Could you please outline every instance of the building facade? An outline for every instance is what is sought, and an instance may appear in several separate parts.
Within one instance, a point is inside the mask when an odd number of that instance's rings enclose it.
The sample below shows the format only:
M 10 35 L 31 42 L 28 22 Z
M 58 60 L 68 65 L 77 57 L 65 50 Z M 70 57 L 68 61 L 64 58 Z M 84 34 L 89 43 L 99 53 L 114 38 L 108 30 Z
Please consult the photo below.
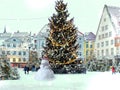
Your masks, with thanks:
M 47 37 L 50 29 L 49 30 L 49 25 L 47 24 L 43 26 L 43 27 L 39 32 L 36 37 L 37 37 L 37 43 L 36 41 L 37 47 L 38 58 L 41 58 L 43 54 L 42 52 L 43 50 L 43 46 L 45 46 L 46 39 L 44 38 Z
M 95 47 L 95 43 L 96 35 L 95 34 L 91 32 L 88 32 L 84 34 L 84 54 L 85 62 L 89 61 L 93 59 L 94 59 L 94 53 L 95 55 L 94 51 Z
M 78 36 L 77 41 L 79 45 L 78 52 L 78 58 L 83 61 L 84 61 L 84 34 L 81 32 L 79 31 L 77 32 Z
M 111 60 L 113 63 L 115 60 L 115 56 L 120 55 L 120 9 L 119 7 L 109 6 L 105 5 L 103 9 L 102 15 L 99 23 L 98 29 L 96 35 L 95 49 L 96 55 L 96 59 L 99 60 Z
M 12 33 L 14 34 L 9 35 L 9 37 L 7 36 L 7 37 L 6 39 L 5 35 L 0 37 L 4 39 L 1 39 L 0 42 L 0 51 L 1 55 L 6 55 L 8 60 L 9 60 L 12 66 L 19 67 L 24 67 L 29 59 L 29 55 L 30 49 L 29 51 L 29 46 L 31 42 L 31 37 L 29 33 L 25 32 L 21 32 L 17 31 L 17 32 Z M 7 33 L 5 29 L 4 34 L 8 34 L 7 35 L 9 34 Z

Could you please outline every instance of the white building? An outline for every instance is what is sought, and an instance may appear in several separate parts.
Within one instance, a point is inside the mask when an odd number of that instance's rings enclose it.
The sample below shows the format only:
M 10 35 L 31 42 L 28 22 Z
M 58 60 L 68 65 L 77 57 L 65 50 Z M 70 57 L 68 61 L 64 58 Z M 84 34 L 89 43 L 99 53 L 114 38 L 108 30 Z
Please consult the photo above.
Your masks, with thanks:
M 45 37 L 48 37 L 49 29 L 49 25 L 47 24 L 45 25 L 44 25 L 42 29 L 41 29 L 37 35 L 37 48 L 38 58 L 41 58 L 42 56 L 43 46 L 44 46 L 46 41 Z
M 109 6 L 105 5 L 103 10 L 101 18 L 99 24 L 96 35 L 95 47 L 96 57 L 99 61 L 100 59 L 102 60 L 104 59 L 107 60 L 105 59 L 109 60 L 113 60 L 114 62 L 114 57 L 119 54 L 120 54 L 120 8 L 118 7 Z
M 10 61 L 13 66 L 22 67 L 26 64 L 29 59 L 29 54 L 30 50 L 29 52 L 29 47 L 31 43 L 31 35 L 29 33 L 25 32 L 18 32 L 20 31 L 14 32 L 14 33 L 9 35 L 9 34 L 7 33 L 5 29 L 4 30 L 3 34 L 4 32 L 3 36 L 4 35 L 3 37 L 1 34 L 1 38 L 4 38 L 0 40 L 0 51 L 1 55 L 7 55 L 8 60 L 10 60 Z M 8 38 L 8 34 L 9 36 Z

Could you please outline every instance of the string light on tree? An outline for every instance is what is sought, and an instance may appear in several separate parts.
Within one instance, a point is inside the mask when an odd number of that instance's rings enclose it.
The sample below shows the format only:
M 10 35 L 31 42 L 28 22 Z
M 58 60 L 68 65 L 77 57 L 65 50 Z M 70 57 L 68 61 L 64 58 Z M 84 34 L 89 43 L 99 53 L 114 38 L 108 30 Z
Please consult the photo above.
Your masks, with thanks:
M 46 47 L 45 45 L 44 50 L 43 52 L 47 55 L 52 68 L 53 68 L 53 70 L 55 70 L 57 68 L 58 68 L 58 71 L 54 71 L 56 73 L 63 73 L 59 71 L 60 70 L 64 70 L 62 69 L 66 70 L 72 65 L 70 64 L 75 64 L 76 62 L 76 60 L 78 56 L 77 54 L 78 44 L 76 41 L 77 41 L 77 29 L 73 23 L 73 18 L 69 20 L 67 19 L 69 16 L 69 14 L 67 8 L 67 4 L 64 4 L 62 0 L 58 1 L 56 3 L 55 9 L 57 13 L 55 14 L 50 18 L 49 19 L 49 23 L 50 29 L 48 37 L 46 37 Z

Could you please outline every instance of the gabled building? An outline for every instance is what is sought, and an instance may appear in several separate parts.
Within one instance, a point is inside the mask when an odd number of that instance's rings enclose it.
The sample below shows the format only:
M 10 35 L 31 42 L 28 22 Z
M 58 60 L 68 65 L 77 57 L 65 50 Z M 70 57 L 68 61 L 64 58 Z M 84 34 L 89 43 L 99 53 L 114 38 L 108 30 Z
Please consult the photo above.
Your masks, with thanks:
M 84 34 L 84 54 L 85 62 L 93 59 L 94 57 L 94 53 L 95 55 L 94 51 L 95 45 L 95 41 L 96 35 L 95 34 L 91 32 L 88 32 Z
M 105 5 L 103 9 L 102 15 L 99 23 L 96 35 L 95 47 L 96 57 L 97 60 L 111 60 L 109 61 L 113 62 L 115 58 L 115 56 L 120 55 L 120 7 L 109 6 Z M 112 63 L 111 64 L 112 66 Z

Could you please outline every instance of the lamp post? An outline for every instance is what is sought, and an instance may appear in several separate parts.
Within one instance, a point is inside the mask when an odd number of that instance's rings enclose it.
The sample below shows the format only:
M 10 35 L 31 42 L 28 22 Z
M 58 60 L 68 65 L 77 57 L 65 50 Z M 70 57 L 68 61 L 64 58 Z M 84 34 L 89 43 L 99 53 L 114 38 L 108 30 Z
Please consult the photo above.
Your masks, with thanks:
M 29 47 L 29 59 L 28 59 L 30 62 L 30 49 L 31 47 L 29 45 L 28 49 Z

